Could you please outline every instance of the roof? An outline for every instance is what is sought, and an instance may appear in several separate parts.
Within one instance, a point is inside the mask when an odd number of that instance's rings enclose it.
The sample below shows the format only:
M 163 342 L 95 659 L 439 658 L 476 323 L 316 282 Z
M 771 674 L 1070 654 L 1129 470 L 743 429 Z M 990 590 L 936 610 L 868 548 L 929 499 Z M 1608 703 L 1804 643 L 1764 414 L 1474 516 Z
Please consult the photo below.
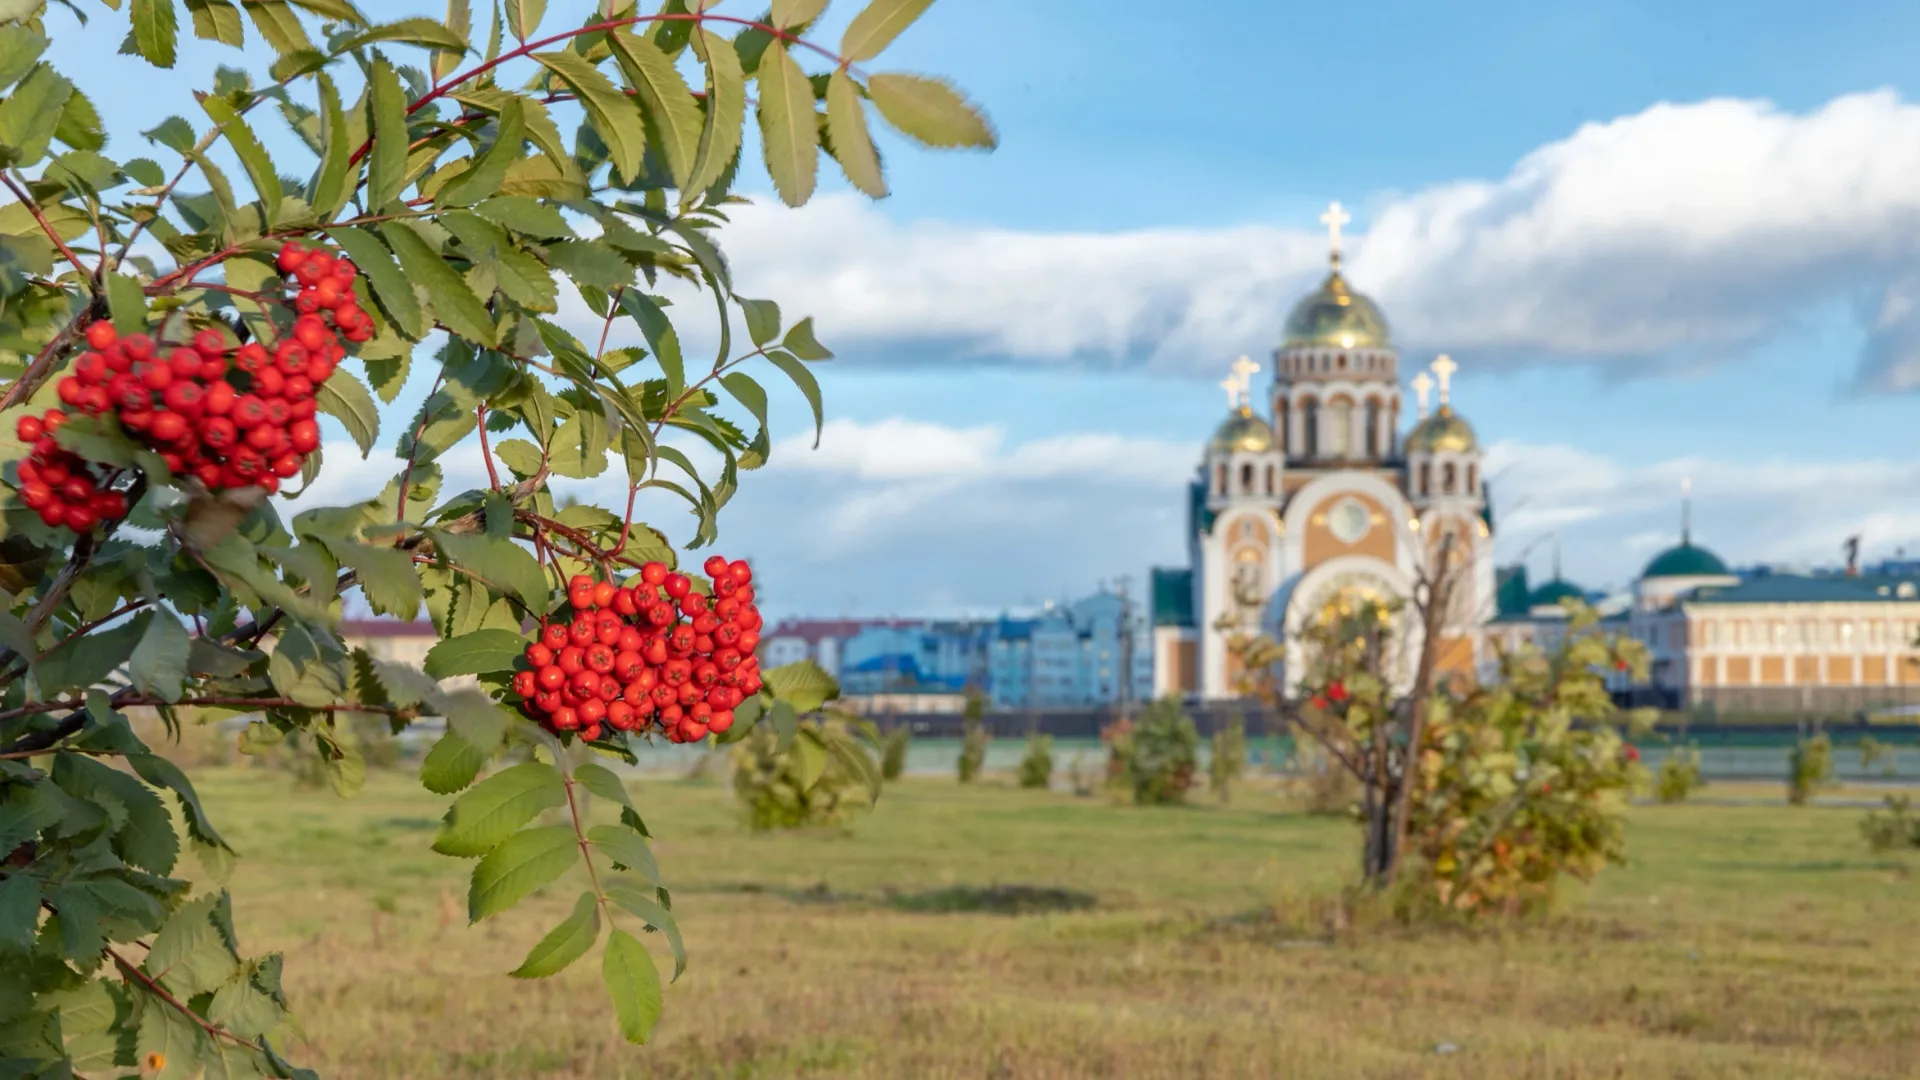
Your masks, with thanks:
M 922 621 L 898 619 L 845 619 L 831 620 L 809 619 L 787 619 L 762 634 L 763 640 L 779 637 L 799 637 L 812 644 L 828 639 L 844 639 L 852 637 L 862 630 L 875 627 L 901 629 L 925 625 Z
M 1193 578 L 1191 568 L 1153 568 L 1151 572 L 1152 603 L 1151 616 L 1153 626 L 1194 627 L 1195 623 L 1193 608 Z
M 1527 569 L 1522 563 L 1512 566 L 1501 568 L 1497 573 L 1496 598 L 1496 610 L 1499 615 L 1523 615 L 1529 610 L 1531 593 L 1528 583 Z
M 1641 575 L 1645 578 L 1707 576 L 1731 576 L 1728 567 L 1719 557 L 1707 549 L 1693 545 L 1689 539 L 1683 539 L 1681 544 L 1663 551 L 1650 562 Z
M 344 638 L 374 638 L 437 637 L 437 631 L 432 622 L 423 620 L 407 621 L 392 619 L 345 619 L 339 625 L 339 633 Z
M 1249 408 L 1242 406 L 1228 417 L 1216 431 L 1209 443 L 1210 451 L 1223 453 L 1244 452 L 1267 452 L 1275 449 L 1275 434 L 1273 428 L 1263 419 L 1253 414 Z
M 1189 531 L 1192 536 L 1199 536 L 1209 533 L 1216 518 L 1215 513 L 1207 507 L 1207 486 L 1204 480 L 1196 479 L 1189 484 Z
M 1816 577 L 1797 575 L 1771 575 L 1728 586 L 1708 586 L 1695 590 L 1687 600 L 1692 604 L 1785 603 L 1920 603 L 1920 584 L 1911 579 Z
M 1384 316 L 1369 298 L 1352 289 L 1336 269 L 1327 277 L 1318 290 L 1301 299 L 1293 308 L 1285 323 L 1283 347 L 1387 348 L 1390 344 L 1390 335 Z
M 1442 404 L 1436 412 L 1419 422 L 1406 437 L 1404 448 L 1407 452 L 1470 452 L 1478 449 L 1477 437 L 1469 424 L 1446 404 Z
M 1543 584 L 1532 593 L 1529 602 L 1531 607 L 1556 606 L 1564 599 L 1585 600 L 1585 593 L 1575 585 L 1557 577 Z

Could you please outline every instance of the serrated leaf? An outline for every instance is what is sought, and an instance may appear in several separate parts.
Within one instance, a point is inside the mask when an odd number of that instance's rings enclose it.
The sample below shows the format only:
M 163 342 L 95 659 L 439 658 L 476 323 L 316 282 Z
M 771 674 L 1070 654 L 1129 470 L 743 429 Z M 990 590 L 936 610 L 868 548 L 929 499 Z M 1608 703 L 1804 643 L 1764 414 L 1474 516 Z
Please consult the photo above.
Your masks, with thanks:
M 801 792 L 810 791 L 819 780 L 824 771 L 826 762 L 826 750 L 815 730 L 811 728 L 802 728 L 798 733 L 789 752 L 794 772 L 795 783 Z
M 463 43 L 459 50 L 436 51 L 432 57 L 431 72 L 436 83 L 443 81 L 456 71 L 462 59 L 468 50 L 464 43 L 472 36 L 470 0 L 448 0 L 447 13 L 445 24 L 451 33 Z M 498 6 L 494 5 L 494 18 L 493 48 L 489 50 L 486 60 L 495 60 L 498 55 L 500 16 Z
M 536 890 L 556 880 L 579 861 L 580 849 L 573 829 L 567 825 L 529 829 L 513 834 L 487 854 L 474 869 L 469 892 L 469 919 L 475 922 L 505 910 Z
M 659 299 L 634 289 L 627 289 L 620 296 L 621 307 L 639 326 L 650 350 L 661 367 L 666 381 L 665 393 L 669 402 L 678 397 L 684 388 L 684 362 L 678 336 Z
M 429 791 L 443 795 L 461 791 L 471 784 L 487 760 L 487 755 L 457 733 L 449 730 L 429 751 L 422 763 L 420 776 L 423 786 Z
M 943 148 L 962 147 L 995 148 L 997 137 L 983 114 L 948 82 L 924 76 L 893 73 L 871 75 L 867 86 L 870 97 L 889 124 L 924 145 Z
M 514 718 L 506 706 L 494 701 L 479 690 L 468 688 L 447 692 L 437 692 L 430 697 L 429 704 L 445 716 L 449 729 L 489 756 L 500 744 Z
M 844 69 L 836 69 L 829 78 L 826 100 L 831 152 L 851 184 L 858 190 L 876 199 L 889 195 L 879 157 L 869 130 L 863 104 L 851 78 Z
M 639 111 L 611 81 L 588 61 L 575 53 L 564 51 L 532 54 L 533 58 L 551 71 L 577 95 L 595 131 L 608 148 L 615 168 L 623 182 L 630 183 L 641 175 L 646 142 L 644 124 Z
M 645 947 L 636 938 L 616 928 L 609 936 L 603 959 L 603 978 L 614 1006 L 622 1034 L 630 1043 L 643 1044 L 647 1042 L 661 1013 L 663 998 L 658 971 Z
M 132 37 L 139 54 L 158 68 L 171 68 L 176 61 L 177 30 L 177 14 L 172 0 L 132 0 L 130 13 Z
M 772 25 L 784 30 L 810 23 L 820 15 L 827 5 L 827 0 L 772 0 L 770 11 Z
M 182 1000 L 216 989 L 233 977 L 241 966 L 226 930 L 231 925 L 225 892 L 205 896 L 181 905 L 160 929 L 141 967 Z
M 0 27 L 0 92 L 8 89 L 32 69 L 48 46 L 50 40 L 35 29 L 16 23 Z
M 465 38 L 455 33 L 442 23 L 426 17 L 411 17 L 372 27 L 353 36 L 336 47 L 335 52 L 347 52 L 376 42 L 391 41 L 419 45 L 444 52 L 464 54 L 468 47 Z
M 480 630 L 440 641 L 430 649 L 423 663 L 424 670 L 438 680 L 464 674 L 482 674 L 509 670 L 517 658 L 526 651 L 527 641 L 520 634 L 496 628 Z
M 41 899 L 41 889 L 38 880 L 25 872 L 12 874 L 0 882 L 0 953 L 25 954 L 32 948 L 38 924 Z
M 147 308 L 143 288 L 140 282 L 128 276 L 116 273 L 107 275 L 105 283 L 111 318 L 116 332 L 127 335 L 144 332 L 147 321 Z
M 525 107 L 521 98 L 509 98 L 499 113 L 495 140 L 484 152 L 476 156 L 471 167 L 456 177 L 437 193 L 435 200 L 438 205 L 468 206 L 496 193 L 510 166 L 521 158 L 525 140 Z
M 689 88 L 669 57 L 650 41 L 622 30 L 615 30 L 609 34 L 609 41 L 628 81 L 638 93 L 645 110 L 645 122 L 654 144 L 659 147 L 676 185 L 687 187 L 702 139 L 702 117 Z
M 274 226 L 283 196 L 282 185 L 264 148 L 244 119 L 225 98 L 209 95 L 201 100 L 202 107 L 212 121 L 221 128 L 223 134 L 248 174 L 260 203 L 265 228 L 270 229 Z
M 173 791 L 181 808 L 190 836 L 196 840 L 223 849 L 232 850 L 213 827 L 192 783 L 183 771 L 174 763 L 151 753 L 128 754 L 126 761 L 141 778 L 151 785 Z
M 573 232 L 559 212 L 535 199 L 523 196 L 497 196 L 474 204 L 473 211 L 483 217 L 515 232 L 540 239 L 546 239 L 572 236 Z
M 574 770 L 574 779 L 592 795 L 614 801 L 624 806 L 632 806 L 630 797 L 617 775 L 605 767 L 593 762 L 585 762 Z
M 835 679 L 812 660 L 801 660 L 762 672 L 763 683 L 774 695 L 776 701 L 790 705 L 797 712 L 804 713 L 816 710 L 826 702 L 839 697 L 839 688 Z
M 632 881 L 615 881 L 606 888 L 607 894 L 617 905 L 645 921 L 667 937 L 675 960 L 675 980 L 684 972 L 686 961 L 685 945 L 676 921 L 671 914 L 656 898 L 658 891 L 654 889 L 643 889 Z
M 479 534 L 462 534 L 435 532 L 433 536 L 436 547 L 453 562 L 503 590 L 508 595 L 519 598 L 529 613 L 543 613 L 548 605 L 549 586 L 546 574 L 531 552 L 510 540 Z
M 128 660 L 144 634 L 151 613 L 144 612 L 125 622 L 78 637 L 69 637 L 48 650 L 35 665 L 35 676 L 42 694 L 50 694 L 64 690 L 84 690 L 101 682 L 113 671 Z
M 596 825 L 588 831 L 589 840 L 608 857 L 621 866 L 636 873 L 657 886 L 662 882 L 657 862 L 642 836 L 630 829 L 609 825 Z
M 570 916 L 548 933 L 529 953 L 519 968 L 510 973 L 511 977 L 526 979 L 547 977 L 558 973 L 580 958 L 597 941 L 600 924 L 597 897 L 590 891 L 581 893 Z
M 238 8 L 229 0 L 184 0 L 189 12 L 196 37 L 206 40 L 212 40 L 237 48 L 244 46 L 244 22 Z
M 397 222 L 384 226 L 381 232 L 409 279 L 426 290 L 436 319 L 455 334 L 467 340 L 491 347 L 497 345 L 497 331 L 484 305 L 471 289 L 411 227 Z
M 780 325 L 780 312 L 777 303 L 769 300 L 748 299 L 736 296 L 735 300 L 741 308 L 751 339 L 756 346 L 766 346 L 778 334 Z
M 369 70 L 368 81 L 371 109 L 373 146 L 367 160 L 366 203 L 367 209 L 378 212 L 399 196 L 405 184 L 410 144 L 406 108 L 406 96 L 395 70 L 383 57 L 376 55 Z
M 561 777 L 551 764 L 529 761 L 494 774 L 455 801 L 446 814 L 432 847 L 438 853 L 460 857 L 478 857 L 493 849 L 544 810 L 565 804 L 565 788 Z
M 548 452 L 548 468 L 556 475 L 577 479 L 589 479 L 604 472 L 608 464 L 608 435 L 604 416 L 598 412 L 582 410 L 575 413 L 554 432 Z
M 326 234 L 344 249 L 365 277 L 375 299 L 400 331 L 413 340 L 424 337 L 430 326 L 414 292 L 414 285 L 403 272 L 384 242 L 366 227 L 329 229 Z
M 362 13 L 348 0 L 292 0 L 293 4 L 328 19 L 364 26 L 368 21 Z
M 833 357 L 833 353 L 820 344 L 815 335 L 812 316 L 807 316 L 789 329 L 782 342 L 782 347 L 802 360 L 809 361 L 824 361 Z
M 774 350 L 767 354 L 768 359 L 783 371 L 793 383 L 803 394 L 811 408 L 816 427 L 814 448 L 817 448 L 823 431 L 824 413 L 821 393 L 817 379 L 802 363 L 782 351 Z M 790 332 L 789 341 L 794 336 Z
M 549 264 L 564 272 L 578 283 L 608 291 L 630 284 L 634 278 L 634 268 L 607 242 L 600 240 L 573 240 L 553 243 L 547 246 Z
M 682 193 L 682 202 L 687 203 L 712 187 L 727 171 L 740 149 L 746 102 L 745 77 L 738 54 L 731 40 L 696 29 L 706 43 L 707 79 L 706 113 L 693 168 Z
M 35 164 L 45 156 L 68 99 L 74 91 L 72 83 L 54 71 L 51 65 L 41 61 L 12 91 L 0 96 L 0 142 L 14 151 L 14 167 L 26 167 Z
M 150 620 L 130 659 L 130 674 L 134 686 L 145 694 L 157 695 L 167 702 L 179 701 L 187 674 L 191 643 L 187 631 L 177 620 L 162 612 Z
M 810 198 L 816 181 L 818 130 L 811 85 L 802 69 L 781 44 L 774 44 L 760 62 L 757 78 L 760 90 L 758 113 L 765 162 L 778 193 L 787 206 L 800 206 Z
M 353 570 L 363 596 L 374 613 L 411 621 L 417 617 L 424 596 L 415 565 L 408 554 L 390 547 L 343 542 L 327 545 L 343 566 Z
M 504 12 L 507 25 L 516 40 L 524 44 L 537 28 L 543 17 L 547 4 L 547 0 L 505 0 Z
M 379 414 L 370 392 L 349 370 L 340 368 L 321 386 L 314 398 L 319 410 L 340 419 L 361 450 L 364 461 L 378 437 Z
M 350 161 L 354 147 L 336 86 L 328 75 L 322 71 L 317 78 L 321 107 L 320 113 L 323 150 L 321 163 L 307 192 L 307 200 L 319 221 L 331 221 L 350 199 L 359 168 Z M 356 255 L 355 262 L 365 268 Z
M 933 0 L 873 0 L 849 24 L 843 35 L 839 54 L 848 62 L 856 63 L 874 58 L 927 10 Z

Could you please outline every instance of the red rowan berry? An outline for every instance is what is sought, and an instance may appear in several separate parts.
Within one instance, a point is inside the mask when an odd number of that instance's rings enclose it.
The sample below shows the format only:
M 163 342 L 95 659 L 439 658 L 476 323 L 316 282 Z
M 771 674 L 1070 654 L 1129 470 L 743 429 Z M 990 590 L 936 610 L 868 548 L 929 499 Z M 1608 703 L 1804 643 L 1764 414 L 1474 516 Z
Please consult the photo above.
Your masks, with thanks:
M 103 350 L 113 345 L 117 339 L 116 329 L 108 322 L 93 322 L 86 330 L 85 336 L 89 346 L 97 350 Z
M 567 628 L 564 624 L 554 623 L 548 623 L 542 629 L 541 640 L 549 649 L 560 650 L 569 644 L 569 638 Z

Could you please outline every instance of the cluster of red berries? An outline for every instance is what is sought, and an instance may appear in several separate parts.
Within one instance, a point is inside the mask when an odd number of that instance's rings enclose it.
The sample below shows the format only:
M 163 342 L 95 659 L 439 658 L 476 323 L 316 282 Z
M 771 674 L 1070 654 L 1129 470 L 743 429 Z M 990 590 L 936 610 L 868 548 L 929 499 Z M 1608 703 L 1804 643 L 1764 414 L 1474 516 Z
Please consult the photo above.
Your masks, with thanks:
M 1343 683 L 1338 680 L 1329 684 L 1324 693 L 1314 696 L 1309 703 L 1312 708 L 1323 711 L 1329 708 L 1329 703 L 1336 706 L 1345 703 L 1350 696 Z
M 751 570 L 746 562 L 715 555 L 702 566 L 712 583 L 711 595 L 693 591 L 691 578 L 650 561 L 626 587 L 580 575 L 569 581 L 570 622 L 547 622 L 525 652 L 526 667 L 515 674 L 513 688 L 528 716 L 553 733 L 575 732 L 592 742 L 608 731 L 637 732 L 654 725 L 672 742 L 692 742 L 730 729 L 735 707 L 762 687 L 755 650 L 762 621 L 754 600 Z
M 202 330 L 187 344 L 157 343 L 143 333 L 120 337 L 110 323 L 96 322 L 86 329 L 87 350 L 74 363 L 73 372 L 56 385 L 63 408 L 20 419 L 15 434 L 34 449 L 19 468 L 22 500 L 50 525 L 84 532 L 127 513 L 125 494 L 105 487 L 83 459 L 60 448 L 52 435 L 73 411 L 115 417 L 122 428 L 158 453 L 173 473 L 194 476 L 210 490 L 257 486 L 273 494 L 282 480 L 298 475 L 320 442 L 315 395 L 347 353 L 341 341 L 361 343 L 373 336 L 372 320 L 359 305 L 352 286 L 358 271 L 350 259 L 289 242 L 278 251 L 277 266 L 298 285 L 292 330 L 270 349 L 256 341 L 232 349 L 219 330 Z

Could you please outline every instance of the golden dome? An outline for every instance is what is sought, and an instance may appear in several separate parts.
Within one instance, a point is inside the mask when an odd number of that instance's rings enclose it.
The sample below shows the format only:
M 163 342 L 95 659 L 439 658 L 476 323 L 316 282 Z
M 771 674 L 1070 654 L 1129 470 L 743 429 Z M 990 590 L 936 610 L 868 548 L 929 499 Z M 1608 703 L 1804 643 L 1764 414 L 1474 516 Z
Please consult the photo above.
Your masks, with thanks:
M 1273 429 L 1266 421 L 1255 415 L 1247 407 L 1242 407 L 1227 419 L 1216 431 L 1209 443 L 1209 450 L 1215 452 L 1267 452 L 1274 449 L 1276 442 Z
M 1471 426 L 1448 406 L 1443 404 L 1436 412 L 1416 425 L 1406 438 L 1405 450 L 1409 452 L 1472 452 L 1478 449 L 1477 438 Z
M 1385 348 L 1390 345 L 1389 331 L 1383 315 L 1370 299 L 1352 290 L 1337 269 L 1331 272 L 1320 288 L 1297 303 L 1285 323 L 1283 347 Z

